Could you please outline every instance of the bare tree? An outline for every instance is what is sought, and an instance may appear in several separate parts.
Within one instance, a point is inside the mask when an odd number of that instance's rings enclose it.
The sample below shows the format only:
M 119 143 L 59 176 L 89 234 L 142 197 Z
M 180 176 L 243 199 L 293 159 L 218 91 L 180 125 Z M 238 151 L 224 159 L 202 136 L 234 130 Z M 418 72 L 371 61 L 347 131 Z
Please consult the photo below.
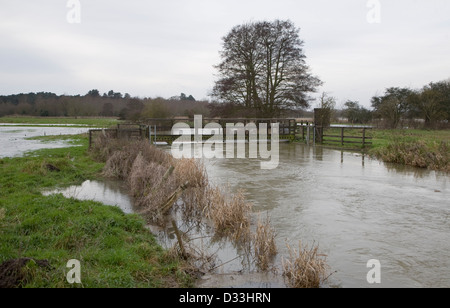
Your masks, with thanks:
M 305 107 L 309 106 L 310 99 L 308 93 L 315 91 L 322 83 L 318 78 L 311 75 L 305 61 L 305 56 L 302 48 L 304 43 L 299 37 L 299 31 L 291 21 L 277 21 L 271 22 L 260 22 L 241 25 L 233 28 L 229 34 L 223 38 L 223 48 L 221 52 L 222 62 L 215 67 L 219 72 L 219 78 L 213 90 L 212 96 L 222 102 L 231 103 L 253 109 L 257 115 L 273 116 L 283 109 Z

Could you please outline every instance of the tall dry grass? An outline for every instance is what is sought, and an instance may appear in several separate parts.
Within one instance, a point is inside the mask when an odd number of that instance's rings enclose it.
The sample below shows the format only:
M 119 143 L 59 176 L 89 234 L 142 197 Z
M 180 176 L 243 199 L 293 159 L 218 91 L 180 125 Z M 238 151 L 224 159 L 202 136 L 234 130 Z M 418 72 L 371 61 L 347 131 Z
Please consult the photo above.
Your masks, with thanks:
M 184 190 L 181 196 L 183 204 L 181 209 L 185 217 L 189 219 L 197 218 L 203 216 L 204 211 L 207 203 L 207 191 L 209 186 L 209 182 L 205 166 L 201 161 L 193 159 L 181 159 L 177 161 L 176 160 L 174 173 L 177 180 L 181 183 L 187 184 L 187 189 Z
M 308 245 L 304 245 L 300 242 L 298 251 L 295 249 L 288 245 L 287 245 L 289 252 L 289 259 L 282 258 L 283 275 L 287 278 L 288 285 L 293 288 L 318 288 L 327 280 L 328 266 L 324 255 L 319 253 L 319 247 L 314 245 L 308 248 Z
M 154 162 L 148 162 L 140 152 L 134 161 L 134 162 L 127 180 L 130 191 L 135 200 L 135 205 L 139 210 L 143 214 L 151 221 L 160 224 L 164 224 L 164 214 L 162 211 L 162 205 L 164 205 L 170 195 L 177 189 L 178 184 L 175 178 L 167 173 L 171 168 L 167 169 L 167 167 Z
M 446 142 L 427 142 L 423 140 L 420 140 L 412 142 L 399 141 L 390 143 L 386 147 L 379 149 L 373 151 L 374 155 L 385 162 L 394 163 L 422 168 L 426 168 L 439 171 L 450 172 L 450 143 Z
M 231 240 L 254 245 L 254 259 L 261 270 L 267 270 L 276 251 L 274 230 L 270 227 L 270 219 L 258 221 L 254 235 L 251 231 L 252 209 L 253 205 L 246 200 L 243 190 L 232 194 L 229 187 L 223 188 L 211 186 L 209 182 L 205 167 L 200 160 L 190 159 L 184 159 L 176 160 L 168 153 L 151 145 L 145 141 L 126 141 L 119 139 L 114 139 L 101 135 L 95 143 L 92 152 L 97 158 L 106 162 L 103 172 L 105 176 L 123 180 L 127 182 L 131 194 L 135 200 L 135 204 L 139 211 L 147 220 L 162 226 L 166 224 L 172 208 L 181 211 L 185 219 L 192 221 L 206 219 L 214 228 L 217 235 L 227 237 Z M 197 253 L 192 255 L 202 255 Z
M 260 216 L 257 223 L 256 230 L 252 237 L 254 252 L 254 257 L 257 265 L 260 270 L 265 271 L 269 269 L 270 265 L 277 253 L 277 249 L 275 241 L 276 236 L 275 231 L 271 225 L 271 221 L 268 215 L 264 220 Z
M 243 191 L 238 191 L 237 193 L 233 194 L 227 192 L 228 188 L 224 191 L 218 187 L 212 187 L 207 190 L 207 196 L 208 204 L 206 210 L 206 217 L 212 221 L 217 232 L 225 236 L 228 236 L 235 240 L 246 240 L 250 239 L 250 229 L 252 209 L 253 205 L 246 201 Z

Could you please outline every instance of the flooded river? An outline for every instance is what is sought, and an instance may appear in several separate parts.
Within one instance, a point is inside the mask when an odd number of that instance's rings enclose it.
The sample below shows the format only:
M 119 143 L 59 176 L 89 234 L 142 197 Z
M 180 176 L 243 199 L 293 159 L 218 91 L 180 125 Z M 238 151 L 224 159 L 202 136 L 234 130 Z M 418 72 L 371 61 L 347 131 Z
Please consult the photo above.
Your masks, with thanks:
M 244 189 L 247 199 L 253 203 L 255 213 L 268 213 L 276 231 L 279 254 L 275 264 L 280 264 L 280 256 L 287 256 L 286 242 L 294 246 L 300 241 L 319 244 L 321 251 L 328 255 L 327 259 L 332 271 L 336 271 L 329 280 L 328 287 L 450 287 L 450 177 L 445 174 L 414 168 L 386 164 L 357 154 L 297 144 L 280 144 L 280 165 L 275 170 L 261 170 L 259 161 L 244 159 L 214 159 L 205 161 L 210 180 L 217 185 L 229 185 L 232 190 Z M 115 187 L 114 183 L 89 182 L 80 187 L 68 188 L 68 196 L 104 201 L 108 204 L 121 206 L 125 212 L 132 212 L 132 206 L 122 187 Z M 36 141 L 22 141 L 28 137 L 50 133 L 51 128 L 31 128 L 1 127 L 0 136 L 3 147 L 0 156 L 17 156 L 25 151 L 50 146 Z M 372 259 L 380 260 L 381 266 L 381 285 L 370 285 L 367 281 L 367 262 Z M 57 128 L 63 130 L 60 134 L 79 133 L 70 128 Z M 262 283 L 267 286 L 279 286 L 279 282 L 269 280 Z M 230 264 L 230 270 L 238 270 L 238 263 Z M 233 253 L 222 259 L 232 258 Z
M 287 255 L 286 242 L 295 245 L 301 240 L 310 244 L 315 242 L 328 257 L 328 262 L 335 274 L 330 278 L 329 286 L 346 287 L 370 287 L 367 281 L 367 275 L 371 268 L 367 268 L 367 262 L 373 258 L 381 262 L 381 287 L 450 287 L 450 177 L 444 174 L 413 168 L 390 165 L 356 154 L 298 144 L 282 144 L 280 148 L 280 165 L 276 170 L 262 171 L 257 161 L 236 159 L 228 160 L 210 160 L 205 162 L 211 180 L 217 184 L 228 184 L 235 189 L 245 189 L 248 200 L 253 201 L 255 212 L 268 212 L 278 235 L 279 255 Z
M 280 166 L 274 170 L 261 171 L 259 161 L 244 159 L 204 160 L 211 182 L 222 186 L 229 185 L 232 191 L 244 188 L 247 199 L 254 204 L 254 212 L 268 213 L 277 232 L 278 258 L 275 263 L 279 267 L 281 256 L 287 256 L 286 242 L 294 246 L 300 241 L 310 244 L 319 244 L 321 251 L 327 255 L 328 263 L 334 273 L 326 286 L 333 287 L 450 287 L 450 179 L 448 175 L 420 169 L 386 164 L 357 154 L 296 144 L 282 144 L 280 148 Z M 90 182 L 78 188 L 72 187 L 62 193 L 73 191 L 84 198 L 106 199 L 106 204 L 119 205 L 128 213 L 131 206 L 127 198 L 116 196 L 125 193 L 109 183 Z M 284 286 L 282 281 L 274 276 L 254 274 L 240 278 L 227 276 L 211 277 L 211 283 L 206 282 L 207 287 L 235 286 L 246 287 L 277 287 Z M 209 247 L 218 253 L 221 263 L 233 259 L 239 252 L 230 244 L 218 242 Z M 368 261 L 373 259 L 379 260 L 381 264 L 381 284 L 371 286 L 366 279 L 371 268 L 367 268 Z M 175 244 L 174 230 L 151 229 L 167 249 Z M 232 273 L 240 270 L 243 257 L 219 269 L 220 273 Z

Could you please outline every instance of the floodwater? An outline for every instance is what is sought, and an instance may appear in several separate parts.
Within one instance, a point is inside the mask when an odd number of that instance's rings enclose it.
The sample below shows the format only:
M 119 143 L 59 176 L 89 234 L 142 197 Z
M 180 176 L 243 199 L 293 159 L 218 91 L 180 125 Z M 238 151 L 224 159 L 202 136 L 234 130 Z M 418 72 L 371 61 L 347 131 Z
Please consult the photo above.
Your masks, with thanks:
M 20 156 L 27 152 L 47 148 L 62 148 L 70 146 L 67 141 L 43 142 L 39 140 L 27 140 L 27 138 L 55 135 L 76 135 L 86 133 L 90 128 L 60 127 L 48 127 L 40 126 L 26 127 L 14 125 L 1 124 L 0 131 L 0 142 L 1 146 L 0 153 L 0 158 L 7 157 L 15 157 Z
M 327 259 L 332 271 L 336 271 L 328 281 L 329 287 L 450 287 L 450 176 L 432 171 L 386 164 L 376 160 L 372 160 L 361 155 L 299 144 L 280 144 L 280 166 L 274 170 L 260 170 L 258 161 L 241 159 L 205 161 L 210 179 L 218 185 L 230 185 L 233 190 L 244 189 L 248 200 L 254 203 L 254 211 L 268 213 L 276 231 L 279 255 L 287 256 L 286 242 L 295 247 L 299 241 L 310 244 L 318 244 L 321 251 L 327 255 Z M 366 279 L 371 268 L 367 267 L 368 260 L 377 259 L 381 264 L 381 285 L 370 285 Z
M 79 200 L 97 201 L 107 205 L 119 207 L 124 213 L 129 214 L 134 213 L 132 198 L 128 196 L 127 189 L 124 184 L 118 181 L 107 180 L 99 181 L 92 181 L 88 180 L 79 186 L 71 186 L 67 188 L 48 191 L 41 193 L 45 196 L 56 194 L 61 194 L 67 198 L 75 198 Z
M 221 186 L 228 185 L 232 191 L 243 189 L 248 200 L 254 204 L 255 218 L 258 213 L 267 213 L 277 234 L 278 255 L 275 265 L 279 267 L 282 256 L 288 256 L 286 242 L 295 247 L 299 241 L 309 244 L 318 244 L 322 253 L 326 254 L 331 271 L 335 273 L 329 278 L 326 287 L 450 287 L 450 178 L 447 174 L 426 170 L 383 163 L 358 154 L 298 144 L 280 144 L 280 164 L 275 170 L 260 170 L 260 161 L 252 159 L 218 159 L 204 160 L 210 181 Z M 276 276 L 254 273 L 245 277 L 236 276 L 246 259 L 239 247 L 225 241 L 209 242 L 203 232 L 196 241 L 219 254 L 216 262 L 218 275 L 205 277 L 205 287 L 237 286 L 244 287 L 283 287 L 283 282 Z M 125 212 L 133 212 L 132 200 L 128 197 L 124 188 L 112 182 L 85 182 L 80 188 L 73 187 L 58 193 L 67 193 L 67 196 L 80 198 L 87 191 L 85 199 L 94 199 L 107 204 L 120 206 Z M 372 268 L 367 267 L 368 260 L 379 259 L 381 266 L 381 284 L 368 284 L 367 275 Z M 165 230 L 152 227 L 152 231 L 166 248 L 173 246 L 176 240 L 173 230 Z M 177 223 L 182 232 L 192 231 L 192 226 L 182 224 L 178 218 Z M 207 227 L 202 227 L 203 231 L 209 232 Z

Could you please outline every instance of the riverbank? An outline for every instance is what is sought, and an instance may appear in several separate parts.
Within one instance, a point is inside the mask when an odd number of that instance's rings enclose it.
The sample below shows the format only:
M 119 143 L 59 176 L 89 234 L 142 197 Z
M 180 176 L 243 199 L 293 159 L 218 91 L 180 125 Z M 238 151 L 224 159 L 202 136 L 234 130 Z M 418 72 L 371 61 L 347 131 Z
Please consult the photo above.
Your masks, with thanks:
M 19 279 L 9 286 L 39 287 L 52 288 L 81 286 L 86 288 L 159 287 L 184 287 L 192 285 L 192 280 L 182 269 L 182 263 L 164 250 L 157 244 L 154 237 L 145 227 L 145 221 L 138 215 L 126 215 L 119 209 L 90 201 L 81 201 L 65 198 L 61 195 L 45 196 L 41 195 L 42 190 L 81 184 L 84 180 L 97 179 L 105 165 L 94 160 L 87 153 L 88 141 L 86 136 L 74 137 L 78 146 L 70 148 L 40 150 L 19 158 L 0 158 L 0 240 L 0 264 L 8 260 L 31 259 L 16 273 Z M 72 285 L 67 282 L 66 275 L 70 269 L 65 266 L 70 259 L 78 259 L 81 263 L 81 285 Z M 50 265 L 43 267 L 37 266 L 41 263 Z
M 450 130 L 421 130 L 409 129 L 407 130 L 374 130 L 373 135 L 373 144 L 369 151 L 369 154 L 387 163 L 393 163 L 428 169 L 437 171 L 450 172 Z
M 383 130 L 381 129 L 370 129 L 366 131 L 366 136 L 370 142 L 363 147 L 362 144 L 352 144 L 348 142 L 344 145 L 328 142 L 324 142 L 323 147 L 346 151 L 361 151 L 371 156 L 384 162 L 416 167 L 437 171 L 450 172 L 450 130 L 430 130 L 408 129 Z M 348 129 L 345 133 L 345 139 L 352 142 L 355 140 L 350 138 L 361 138 L 363 132 L 358 129 Z M 335 128 L 327 131 L 328 135 L 340 136 L 340 128 Z

